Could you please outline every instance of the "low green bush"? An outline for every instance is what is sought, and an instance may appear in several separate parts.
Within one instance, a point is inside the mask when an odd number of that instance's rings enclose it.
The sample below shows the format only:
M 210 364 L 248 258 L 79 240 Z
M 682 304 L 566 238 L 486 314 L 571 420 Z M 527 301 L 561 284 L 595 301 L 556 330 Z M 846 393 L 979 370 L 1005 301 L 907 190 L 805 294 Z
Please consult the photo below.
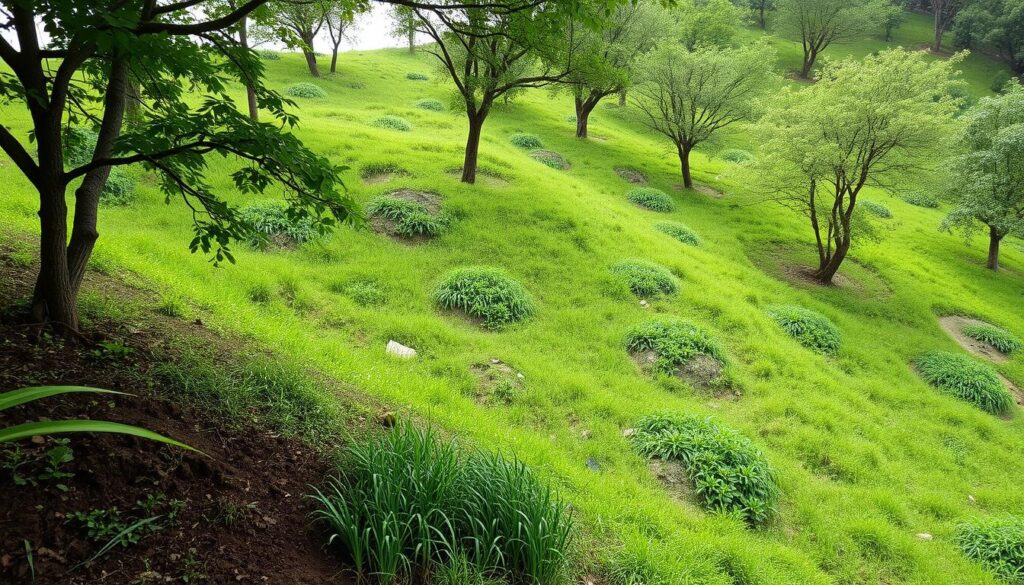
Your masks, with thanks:
M 131 175 L 124 171 L 122 168 L 114 167 L 110 171 L 107 181 L 100 194 L 100 203 L 112 206 L 128 206 L 135 200 L 135 182 Z
M 260 58 L 267 61 L 277 61 L 281 59 L 279 52 L 268 50 L 264 50 L 259 52 Z
M 543 148 L 543 144 L 539 137 L 531 134 L 521 133 L 515 133 L 510 136 L 510 142 L 517 147 L 529 149 L 538 149 Z
M 696 233 L 682 223 L 669 221 L 655 223 L 654 228 L 670 236 L 680 242 L 689 245 L 696 246 L 700 246 L 700 240 Z
M 386 115 L 377 118 L 371 121 L 371 125 L 380 128 L 404 132 L 412 131 L 412 125 L 406 120 L 398 116 L 390 115 Z
M 442 308 L 461 310 L 470 316 L 481 319 L 486 328 L 497 329 L 532 316 L 536 310 L 534 301 L 528 292 L 505 272 L 497 268 L 478 266 L 470 266 L 456 269 L 448 273 L 436 287 L 434 295 L 437 302 Z
M 520 461 L 477 451 L 463 452 L 453 442 L 439 440 L 430 430 L 421 431 L 404 422 L 382 437 L 353 443 L 344 455 L 337 474 L 309 497 L 319 506 L 312 518 L 329 529 L 328 543 L 342 546 L 361 581 L 371 576 L 381 585 L 413 581 L 417 575 L 437 573 L 439 581 L 468 585 L 491 583 L 484 575 L 506 575 L 511 582 L 553 585 L 566 577 L 567 555 L 574 531 L 571 515 L 561 500 Z
M 885 205 L 871 201 L 861 201 L 862 208 L 867 212 L 879 218 L 887 219 L 892 217 L 892 213 Z
M 977 519 L 959 524 L 956 529 L 954 538 L 961 551 L 969 558 L 981 564 L 1003 581 L 1012 584 L 1024 584 L 1024 520 L 1016 516 L 1008 515 L 1003 517 Z
M 917 370 L 925 381 L 947 394 L 971 403 L 989 413 L 998 414 L 1008 411 L 1013 406 L 1013 399 L 993 369 L 966 356 L 937 350 L 922 354 L 915 362 Z
M 653 211 L 664 212 L 672 212 L 675 208 L 675 203 L 669 195 L 662 191 L 654 188 L 646 187 L 638 187 L 627 192 L 626 196 L 628 200 L 640 206 Z
M 795 306 L 783 305 L 768 308 L 767 314 L 785 331 L 802 345 L 817 352 L 829 355 L 837 354 L 841 343 L 841 335 L 839 329 L 830 319 L 818 312 Z
M 1013 353 L 1020 349 L 1022 345 L 1020 339 L 1004 329 L 988 324 L 969 324 L 962 328 L 963 334 L 971 338 L 988 344 L 994 347 L 1002 353 L 1008 355 Z
M 632 442 L 635 449 L 644 456 L 682 462 L 695 491 L 706 509 L 731 515 L 754 525 L 762 524 L 773 515 L 779 494 L 774 472 L 761 451 L 748 439 L 737 432 L 720 426 L 709 419 L 691 415 L 664 414 L 645 417 L 639 421 Z
M 1000 69 L 993 77 L 990 84 L 990 88 L 994 93 L 999 94 L 1003 93 L 1006 89 L 1007 85 L 1012 79 L 1012 74 L 1004 69 Z
M 361 179 L 367 179 L 376 176 L 389 174 L 406 176 L 411 174 L 396 163 L 386 162 L 371 162 L 363 165 L 360 169 L 359 173 Z
M 655 355 L 654 367 L 656 371 L 670 374 L 679 366 L 700 355 L 708 356 L 724 363 L 725 357 L 718 343 L 704 330 L 690 323 L 681 320 L 660 318 L 636 325 L 627 332 L 625 343 L 628 351 L 632 353 L 652 351 Z
M 753 155 L 748 151 L 740 149 L 730 148 L 731 149 L 726 149 L 721 152 L 720 157 L 724 160 L 734 163 L 744 163 L 754 159 Z
M 433 237 L 441 234 L 449 227 L 450 221 L 445 214 L 432 215 L 424 205 L 404 199 L 387 195 L 383 195 L 370 201 L 367 206 L 367 216 L 372 217 L 379 217 L 387 219 L 394 223 L 395 234 L 406 237 L 425 236 Z
M 315 84 L 307 82 L 301 82 L 289 86 L 286 90 L 287 94 L 294 97 L 307 98 L 323 98 L 327 97 L 327 92 L 322 88 Z
M 417 72 L 410 72 L 406 74 L 406 78 L 410 80 L 421 81 L 428 80 L 429 76 L 425 74 Z
M 611 266 L 610 271 L 627 284 L 633 293 L 642 297 L 650 297 L 675 294 L 679 289 L 679 282 L 668 269 L 660 265 L 643 260 L 624 260 Z
M 902 195 L 901 199 L 907 203 L 915 206 L 927 208 L 939 208 L 939 202 L 937 198 L 929 194 L 918 192 L 913 192 Z
M 416 102 L 416 107 L 422 109 L 430 111 L 435 111 L 439 112 L 445 110 L 445 106 L 441 101 L 434 99 L 423 99 Z
M 534 159 L 551 168 L 558 170 L 564 170 L 570 166 L 563 156 L 555 152 L 543 150 L 537 150 L 530 153 L 530 156 Z
M 266 249 L 272 245 L 285 246 L 305 243 L 318 239 L 322 235 L 313 218 L 298 211 L 293 211 L 275 202 L 264 202 L 248 206 L 239 211 L 238 218 L 242 223 L 250 228 L 250 235 L 248 242 L 253 248 Z
M 77 126 L 67 128 L 64 134 L 64 160 L 66 168 L 72 168 L 84 165 L 91 161 L 97 143 L 98 137 L 97 133 L 89 128 Z

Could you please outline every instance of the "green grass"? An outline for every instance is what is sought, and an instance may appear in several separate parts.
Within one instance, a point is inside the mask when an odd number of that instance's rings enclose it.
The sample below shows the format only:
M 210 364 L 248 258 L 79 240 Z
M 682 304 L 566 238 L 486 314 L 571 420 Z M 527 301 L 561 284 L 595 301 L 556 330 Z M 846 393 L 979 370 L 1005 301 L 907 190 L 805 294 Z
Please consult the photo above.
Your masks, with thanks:
M 678 241 L 685 244 L 693 246 L 700 246 L 700 237 L 685 225 L 679 222 L 663 221 L 654 224 L 655 229 L 668 235 Z
M 802 345 L 817 352 L 829 355 L 833 355 L 837 353 L 841 344 L 841 333 L 834 323 L 825 316 L 815 311 L 795 306 L 775 306 L 768 309 L 767 314 L 779 324 L 779 326 Z
M 673 295 L 679 291 L 679 280 L 666 268 L 654 263 L 643 260 L 624 260 L 612 265 L 610 269 L 613 274 L 625 283 L 634 294 L 641 297 L 653 297 L 663 295 Z
M 977 561 L 1006 583 L 1019 585 L 1024 582 L 1024 520 L 1016 516 L 1006 516 L 1002 517 L 977 519 L 962 523 L 956 529 L 955 540 L 966 556 Z
M 626 194 L 626 198 L 630 201 L 641 207 L 654 211 L 663 212 L 670 212 L 675 210 L 675 203 L 671 197 L 663 191 L 655 188 L 647 187 L 642 187 L 629 190 Z
M 993 584 L 993 575 L 963 554 L 952 539 L 957 524 L 981 511 L 993 515 L 1024 510 L 1023 417 L 999 418 L 931 389 L 907 364 L 926 351 L 958 349 L 937 323 L 936 315 L 978 314 L 1014 332 L 1024 331 L 1019 308 L 1024 256 L 1020 239 L 1007 238 L 998 274 L 984 268 L 986 243 L 936 231 L 944 211 L 913 206 L 872 187 L 865 197 L 888 205 L 899 220 L 877 245 L 860 239 L 840 271 L 839 286 L 817 288 L 780 268 L 815 263 L 814 241 L 804 218 L 779 206 L 738 204 L 751 187 L 735 180 L 716 149 L 693 152 L 694 180 L 729 193 L 720 200 L 673 188 L 681 182 L 677 159 L 663 138 L 638 130 L 629 108 L 601 107 L 589 133 L 606 139 L 578 140 L 565 120 L 572 98 L 534 90 L 492 112 L 483 129 L 480 163 L 506 179 L 463 184 L 447 170 L 461 166 L 467 127 L 462 114 L 418 109 L 418 99 L 449 100 L 448 85 L 408 81 L 406 72 L 435 70 L 431 56 L 398 50 L 341 53 L 338 74 L 319 79 L 329 98 L 299 101 L 297 134 L 321 155 L 354 169 L 384 161 L 410 173 L 381 184 L 364 183 L 356 170 L 343 175 L 351 196 L 361 204 L 396 188 L 436 191 L 449 208 L 466 212 L 455 228 L 427 246 L 408 246 L 365 230 L 344 230 L 288 253 L 264 253 L 235 245 L 236 264 L 213 269 L 205 257 L 189 254 L 190 216 L 177 200 L 166 204 L 151 175 L 139 173 L 133 206 L 101 209 L 96 264 L 133 274 L 199 309 L 207 326 L 252 337 L 306 372 L 320 372 L 488 450 L 518 455 L 575 508 L 587 568 L 615 585 L 629 583 L 629 575 L 651 575 L 668 584 Z M 621 432 L 656 411 L 708 416 L 751 439 L 771 462 L 783 492 L 774 520 L 759 531 L 666 494 Z M 639 372 L 622 345 L 628 330 L 655 316 L 690 320 L 728 349 L 730 381 L 742 395 L 736 400 L 717 399 Z M 432 293 L 439 278 L 456 267 L 480 264 L 502 266 L 536 299 L 536 315 L 496 333 L 438 309 Z M 764 311 L 775 304 L 814 307 L 842 326 L 843 350 L 828 361 L 796 344 Z M 639 256 L 665 266 L 685 284 L 676 295 L 644 310 L 607 271 L 614 262 Z M 38 203 L 12 163 L 0 156 L 0 235 L 37 233 Z M 472 366 L 494 357 L 515 366 L 526 382 L 511 405 L 478 404 Z M 650 186 L 672 195 L 676 210 L 655 215 L 623 197 L 630 185 L 615 173 L 616 166 L 642 170 Z M 573 161 L 568 171 L 550 170 L 507 141 L 524 129 L 543 137 L 546 146 Z M 310 80 L 302 55 L 286 53 L 264 64 L 274 89 Z M 964 65 L 971 92 L 983 96 L 1000 65 L 975 52 Z M 212 186 L 240 206 L 255 200 L 234 191 L 225 161 L 211 158 Z M 652 226 L 656 219 L 683 223 L 702 238 L 701 247 L 683 245 Z M 915 15 L 897 34 L 896 43 L 916 47 L 928 41 L 928 18 Z M 388 302 L 362 304 L 336 285 L 374 281 Z M 720 135 L 721 147 L 759 152 L 748 126 L 739 125 Z M 27 116 L 19 106 L 0 104 L 0 119 L 20 139 L 28 130 Z M 885 45 L 872 39 L 828 48 L 825 56 L 864 55 Z M 366 124 L 384 114 L 400 115 L 417 131 L 402 134 Z M 417 348 L 419 360 L 387 360 L 383 348 L 390 338 Z M 1024 384 L 1024 352 L 1017 352 L 997 370 L 1019 385 Z M 775 39 L 784 72 L 799 67 L 799 45 Z M 113 301 L 86 282 L 87 306 Z M 321 408 L 337 399 L 330 390 L 312 388 Z M 228 88 L 244 112 L 244 87 Z M 930 543 L 914 538 L 922 530 L 935 536 Z M 591 456 L 601 465 L 596 473 L 585 465 Z
M 485 327 L 491 329 L 499 329 L 532 316 L 536 311 L 536 305 L 531 295 L 504 271 L 498 268 L 478 266 L 471 266 L 456 269 L 448 273 L 436 287 L 434 294 L 437 303 L 441 308 L 462 311 L 468 316 L 480 319 Z
M 673 319 L 661 319 L 648 320 L 635 326 L 628 331 L 625 343 L 627 351 L 635 353 L 652 351 L 656 358 L 654 365 L 656 370 L 669 374 L 677 367 L 698 356 L 707 356 L 725 363 L 725 356 L 717 341 L 713 339 L 707 331 L 690 323 Z
M 289 215 L 287 209 L 283 206 L 274 202 L 265 202 L 247 206 L 242 209 L 239 215 L 240 220 L 249 226 L 251 233 L 248 244 L 257 249 L 265 249 L 272 244 L 288 245 L 293 244 L 302 244 L 315 240 L 321 236 L 311 218 Z
M 1014 404 L 1013 399 L 995 372 L 990 367 L 964 355 L 941 351 L 930 351 L 916 359 L 915 364 L 923 379 L 945 393 L 975 405 L 984 411 L 995 414 L 1007 412 Z
M 1002 353 L 1008 355 L 1017 351 L 1021 348 L 1022 344 L 1019 338 L 1007 331 L 995 326 L 987 324 L 970 324 L 962 327 L 962 332 L 969 337 L 986 343 L 994 347 Z
M 509 139 L 510 143 L 518 147 L 528 149 L 538 149 L 543 148 L 543 143 L 536 135 L 521 133 L 516 133 L 511 135 Z

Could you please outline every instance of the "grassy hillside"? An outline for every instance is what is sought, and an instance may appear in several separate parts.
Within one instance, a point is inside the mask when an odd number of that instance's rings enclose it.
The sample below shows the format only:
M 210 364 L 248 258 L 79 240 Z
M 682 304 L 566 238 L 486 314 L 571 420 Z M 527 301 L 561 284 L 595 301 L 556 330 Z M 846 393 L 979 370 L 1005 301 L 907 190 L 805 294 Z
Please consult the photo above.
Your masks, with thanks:
M 259 252 L 237 247 L 237 265 L 213 269 L 204 257 L 187 252 L 191 219 L 180 204 L 165 205 L 153 178 L 138 173 L 138 202 L 127 208 L 104 208 L 94 267 L 104 272 L 131 271 L 156 284 L 168 301 L 217 328 L 250 335 L 303 365 L 326 372 L 486 448 L 515 453 L 555 483 L 578 511 L 585 536 L 580 557 L 612 567 L 641 566 L 671 583 L 990 583 L 993 577 L 963 557 L 951 539 L 957 521 L 1024 508 L 1023 416 L 998 418 L 939 393 L 917 377 L 908 362 L 928 349 L 962 351 L 940 328 L 936 317 L 953 312 L 977 316 L 1024 335 L 1024 246 L 1008 239 L 999 274 L 984 269 L 984 245 L 936 231 L 945 210 L 914 207 L 882 191 L 866 195 L 893 210 L 881 243 L 856 246 L 838 287 L 822 288 L 789 277 L 792 267 L 812 263 L 813 239 L 800 217 L 776 206 L 739 204 L 745 187 L 729 179 L 732 165 L 705 151 L 694 157 L 695 180 L 727 192 L 722 199 L 679 189 L 678 160 L 665 143 L 639 129 L 626 110 L 599 106 L 587 142 L 574 139 L 569 98 L 537 89 L 495 112 L 484 128 L 481 165 L 498 176 L 468 187 L 449 171 L 460 166 L 466 121 L 457 113 L 428 111 L 414 106 L 424 97 L 448 102 L 448 88 L 437 82 L 432 57 L 396 50 L 342 54 L 338 74 L 315 81 L 329 93 L 325 99 L 298 99 L 302 138 L 314 149 L 351 168 L 344 180 L 359 202 L 400 187 L 435 191 L 457 219 L 450 232 L 429 243 L 410 246 L 367 231 L 340 230 L 327 240 L 291 251 Z M 743 433 L 765 452 L 778 474 L 783 495 L 777 519 L 762 530 L 704 512 L 691 496 L 668 493 L 622 436 L 640 416 L 661 412 L 704 414 Z M 656 315 L 679 316 L 709 329 L 725 348 L 733 391 L 720 399 L 674 380 L 644 376 L 623 349 L 627 329 Z M 431 291 L 446 270 L 480 264 L 502 267 L 525 286 L 539 304 L 535 317 L 501 332 L 488 332 L 458 316 L 436 310 Z M 803 306 L 823 313 L 841 328 L 843 340 L 837 356 L 825 358 L 795 343 L 765 313 L 778 303 Z M 679 295 L 642 305 L 608 270 L 627 257 L 646 259 L 669 267 L 682 282 Z M 37 231 L 36 207 L 28 183 L 3 159 L 0 176 L 7 189 L 0 206 L 3 233 Z M 478 400 L 473 366 L 498 358 L 525 376 L 508 405 Z M 641 169 L 652 185 L 672 194 L 678 209 L 666 215 L 644 210 L 624 198 L 630 185 L 613 171 L 618 165 Z M 533 133 L 572 164 L 568 171 L 551 170 L 508 142 L 514 132 Z M 267 62 L 270 86 L 280 89 L 309 78 L 299 55 Z M 701 247 L 686 246 L 653 228 L 655 221 L 682 221 L 701 237 Z M 997 65 L 977 56 L 966 64 L 974 93 L 983 94 Z M 379 162 L 397 165 L 409 174 L 374 183 L 359 179 L 359 169 Z M 383 292 L 384 303 L 363 305 L 353 298 L 352 283 L 367 283 Z M 401 362 L 383 353 L 390 338 L 418 349 L 419 359 Z M 410 133 L 377 128 L 370 121 L 385 114 L 401 116 L 413 124 Z M 0 106 L 0 114 L 19 136 L 28 129 L 24 114 L 13 106 Z M 917 16 L 896 36 L 899 44 L 927 42 Z M 997 366 L 1007 378 L 1024 386 L 1024 356 Z M 865 54 L 882 44 L 865 42 L 828 52 Z M 793 68 L 794 44 L 779 41 L 785 68 Z M 86 307 L 103 303 L 100 291 L 84 292 Z M 736 144 L 757 151 L 742 132 L 733 132 Z M 408 72 L 427 73 L 429 81 L 407 80 Z M 226 175 L 214 185 L 230 193 Z

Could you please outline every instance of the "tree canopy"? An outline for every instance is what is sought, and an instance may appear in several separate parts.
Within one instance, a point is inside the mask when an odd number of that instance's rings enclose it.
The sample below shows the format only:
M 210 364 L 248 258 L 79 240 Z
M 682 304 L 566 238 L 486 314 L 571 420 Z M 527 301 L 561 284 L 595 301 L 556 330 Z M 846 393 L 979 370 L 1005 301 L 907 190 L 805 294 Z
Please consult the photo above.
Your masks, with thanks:
M 1005 59 L 1015 73 L 1024 76 L 1024 0 L 978 0 L 970 4 L 957 14 L 954 26 L 957 45 L 967 48 L 987 48 L 995 50 L 1001 57 Z
M 781 0 L 777 18 L 778 25 L 782 33 L 800 39 L 803 52 L 803 61 L 799 76 L 808 79 L 820 54 L 832 44 L 847 42 L 867 33 L 881 24 L 884 17 L 885 7 L 881 0 Z

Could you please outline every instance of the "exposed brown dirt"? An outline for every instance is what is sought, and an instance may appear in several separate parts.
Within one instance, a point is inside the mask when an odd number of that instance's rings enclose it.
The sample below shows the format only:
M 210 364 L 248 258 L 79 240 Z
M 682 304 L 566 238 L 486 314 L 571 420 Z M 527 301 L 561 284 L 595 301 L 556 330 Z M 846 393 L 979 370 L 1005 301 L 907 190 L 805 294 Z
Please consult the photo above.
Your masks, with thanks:
M 636 169 L 625 167 L 616 167 L 614 170 L 616 174 L 631 184 L 646 185 L 648 181 L 644 173 Z
M 510 181 L 506 176 L 496 171 L 484 168 L 477 168 L 477 182 L 493 186 L 499 187 L 508 185 Z M 462 167 L 457 167 L 449 169 L 445 173 L 455 177 L 462 177 Z
M 963 348 L 973 354 L 984 358 L 996 363 L 1001 363 L 1007 361 L 1008 357 L 990 344 L 969 337 L 963 333 L 963 327 L 970 325 L 986 325 L 984 321 L 957 315 L 947 315 L 939 318 L 940 327 Z
M 724 192 L 708 185 L 701 184 L 697 184 L 694 186 L 694 190 L 700 193 L 711 197 L 716 199 L 720 199 L 725 196 Z
M 681 462 L 661 459 L 653 459 L 648 462 L 648 467 L 651 473 L 665 488 L 668 493 L 676 500 L 688 502 L 693 498 L 694 493 L 692 485 L 688 477 L 685 467 Z
M 711 356 L 698 355 L 680 366 L 676 367 L 673 372 L 674 376 L 693 387 L 702 390 L 706 390 L 712 387 L 722 374 L 723 368 L 721 362 Z M 632 358 L 639 368 L 646 373 L 652 372 L 657 356 L 652 350 L 630 354 Z

